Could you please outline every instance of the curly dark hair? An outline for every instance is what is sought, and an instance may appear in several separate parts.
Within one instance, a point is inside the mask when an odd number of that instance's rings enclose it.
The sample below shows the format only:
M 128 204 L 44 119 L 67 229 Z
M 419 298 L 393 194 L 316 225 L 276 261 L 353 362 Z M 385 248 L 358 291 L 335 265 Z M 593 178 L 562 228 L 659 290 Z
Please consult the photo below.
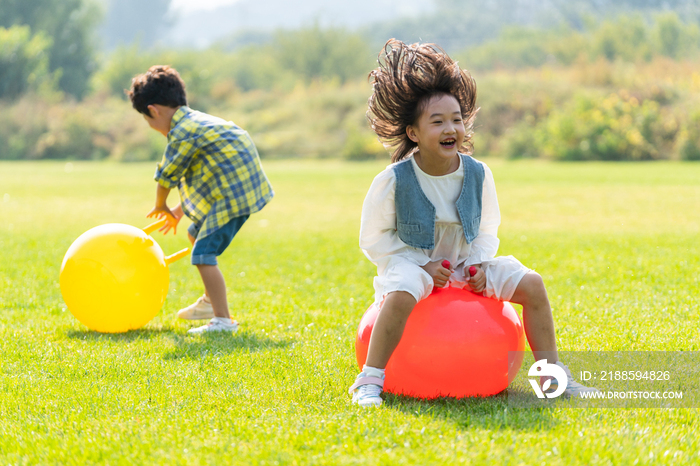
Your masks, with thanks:
M 176 108 L 187 104 L 185 85 L 178 72 L 170 66 L 154 65 L 147 72 L 136 76 L 132 80 L 131 89 L 126 92 L 132 103 L 133 108 L 140 113 L 152 117 L 147 105 L 158 104 L 173 108 Z
M 370 72 L 369 79 L 373 86 L 373 92 L 368 101 L 367 117 L 372 128 L 384 145 L 393 148 L 391 162 L 396 162 L 405 158 L 415 150 L 417 144 L 409 139 L 406 133 L 406 127 L 415 124 L 424 108 L 432 98 L 441 95 L 452 95 L 459 103 L 465 128 L 465 139 L 459 151 L 470 155 L 473 149 L 472 142 L 474 120 L 478 109 L 476 105 L 476 83 L 467 70 L 460 69 L 458 63 L 453 60 L 439 46 L 432 44 L 416 44 L 408 45 L 396 39 L 390 39 L 384 46 L 378 58 L 379 67 Z

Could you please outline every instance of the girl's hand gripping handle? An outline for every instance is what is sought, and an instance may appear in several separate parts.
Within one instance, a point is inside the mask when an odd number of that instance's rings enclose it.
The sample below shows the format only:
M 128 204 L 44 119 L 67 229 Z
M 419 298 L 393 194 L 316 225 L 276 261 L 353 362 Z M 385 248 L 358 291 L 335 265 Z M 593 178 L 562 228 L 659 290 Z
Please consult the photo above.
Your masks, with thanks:
M 468 270 L 470 277 L 471 277 L 475 276 L 477 272 L 477 268 L 474 266 L 470 266 Z M 450 269 L 451 264 L 448 260 L 444 260 L 441 264 L 444 268 Z
M 481 269 L 474 266 L 470 266 L 468 270 L 470 277 L 468 281 L 468 284 L 472 291 L 478 294 L 482 294 L 485 288 L 486 283 L 486 279 L 485 274 Z
M 439 288 L 445 287 L 449 280 L 452 271 L 449 267 L 450 265 L 449 261 L 442 261 L 442 263 L 435 261 L 433 262 L 429 262 L 421 267 L 429 274 L 433 281 L 434 287 Z

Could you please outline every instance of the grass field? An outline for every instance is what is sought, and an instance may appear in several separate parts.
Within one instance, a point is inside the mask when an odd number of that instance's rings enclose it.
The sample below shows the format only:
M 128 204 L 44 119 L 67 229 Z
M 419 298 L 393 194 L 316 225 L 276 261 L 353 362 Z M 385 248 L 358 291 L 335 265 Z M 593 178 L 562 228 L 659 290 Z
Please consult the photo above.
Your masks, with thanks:
M 0 464 L 528 464 L 696 464 L 700 463 L 699 416 L 697 409 L 626 409 L 510 408 L 503 398 L 425 402 L 390 396 L 380 410 L 363 410 L 350 404 L 347 389 L 357 373 L 353 340 L 359 320 L 371 300 L 374 269 L 356 246 L 361 203 L 372 178 L 385 164 L 281 161 L 264 164 L 277 193 L 273 203 L 251 218 L 220 261 L 229 287 L 230 306 L 242 329 L 235 335 L 185 336 L 190 324 L 176 320 L 173 313 L 203 293 L 196 270 L 184 260 L 171 265 L 171 288 L 163 310 L 144 329 L 114 336 L 91 332 L 70 316 L 61 297 L 57 279 L 64 252 L 77 236 L 98 224 L 116 222 L 145 226 L 154 197 L 153 164 L 49 163 L 0 163 Z M 700 164 L 565 164 L 489 161 L 496 179 L 502 216 L 500 255 L 512 254 L 544 276 L 554 310 L 560 350 L 700 350 L 700 310 L 697 297 L 700 262 Z M 187 246 L 184 222 L 176 236 L 153 234 L 167 254 Z

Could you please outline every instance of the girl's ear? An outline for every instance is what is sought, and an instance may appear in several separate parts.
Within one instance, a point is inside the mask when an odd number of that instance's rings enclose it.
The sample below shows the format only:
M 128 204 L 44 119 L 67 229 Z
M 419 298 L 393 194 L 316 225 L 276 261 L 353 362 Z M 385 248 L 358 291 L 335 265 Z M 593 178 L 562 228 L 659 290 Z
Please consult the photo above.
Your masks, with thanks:
M 417 144 L 419 141 L 419 139 L 415 129 L 412 125 L 410 125 L 406 127 L 406 133 L 410 140 Z

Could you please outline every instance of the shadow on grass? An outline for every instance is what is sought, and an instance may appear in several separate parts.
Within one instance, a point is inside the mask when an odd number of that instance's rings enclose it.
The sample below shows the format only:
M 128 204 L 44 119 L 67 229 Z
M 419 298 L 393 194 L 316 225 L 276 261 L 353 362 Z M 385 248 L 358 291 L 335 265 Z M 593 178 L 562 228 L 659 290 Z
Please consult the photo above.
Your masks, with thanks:
M 249 332 L 240 332 L 233 334 L 223 332 L 205 333 L 201 335 L 188 335 L 180 329 L 161 328 L 157 329 L 143 328 L 122 333 L 102 333 L 90 330 L 72 330 L 66 333 L 69 338 L 95 342 L 103 342 L 128 343 L 138 341 L 146 341 L 156 338 L 167 337 L 176 347 L 163 353 L 163 358 L 167 360 L 188 359 L 198 359 L 209 356 L 214 356 L 233 353 L 249 353 L 289 347 L 295 341 L 290 339 L 276 340 L 259 336 Z
M 259 336 L 249 332 L 239 332 L 234 335 L 219 332 L 197 335 L 175 334 L 172 339 L 175 348 L 163 354 L 163 358 L 167 360 L 188 359 L 200 359 L 204 357 L 221 355 L 233 353 L 250 353 L 260 351 L 273 350 L 288 347 L 294 342 L 290 339 L 276 340 Z
M 553 406 L 520 407 L 509 404 L 509 397 L 520 399 L 526 395 L 520 387 L 514 387 L 491 397 L 479 398 L 440 398 L 432 400 L 426 400 L 384 393 L 385 403 L 387 407 L 404 413 L 435 418 L 455 423 L 459 428 L 466 429 L 480 428 L 484 429 L 497 430 L 536 431 L 555 429 L 559 421 L 555 417 L 552 411 Z
M 132 330 L 122 333 L 103 333 L 91 330 L 72 330 L 67 332 L 67 336 L 70 338 L 84 340 L 97 341 L 130 342 L 140 340 L 149 340 L 156 337 L 168 336 L 178 334 L 177 330 L 162 328 L 155 329 L 149 328 L 140 328 L 142 329 Z

